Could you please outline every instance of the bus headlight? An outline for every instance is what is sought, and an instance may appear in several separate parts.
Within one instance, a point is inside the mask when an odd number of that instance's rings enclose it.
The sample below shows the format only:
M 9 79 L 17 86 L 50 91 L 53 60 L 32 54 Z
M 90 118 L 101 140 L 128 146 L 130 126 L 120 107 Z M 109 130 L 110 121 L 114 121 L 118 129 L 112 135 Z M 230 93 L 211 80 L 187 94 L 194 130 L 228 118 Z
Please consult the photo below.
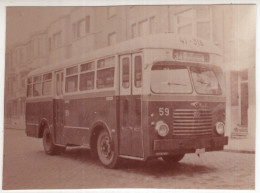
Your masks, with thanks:
M 159 136 L 164 137 L 169 133 L 169 128 L 167 124 L 162 121 L 158 121 L 156 124 L 155 129 L 157 132 Z
M 217 122 L 216 125 L 216 131 L 219 135 L 223 135 L 224 133 L 225 128 L 225 124 L 222 122 Z

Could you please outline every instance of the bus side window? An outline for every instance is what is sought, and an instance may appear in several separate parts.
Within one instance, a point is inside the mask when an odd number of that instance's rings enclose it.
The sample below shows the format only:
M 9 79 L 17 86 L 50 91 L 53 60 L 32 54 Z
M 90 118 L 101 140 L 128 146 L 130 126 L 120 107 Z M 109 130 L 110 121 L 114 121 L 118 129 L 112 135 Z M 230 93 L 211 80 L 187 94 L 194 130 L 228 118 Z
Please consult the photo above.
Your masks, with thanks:
M 32 97 L 33 90 L 32 87 L 33 89 L 32 81 L 32 77 L 31 77 L 27 79 L 27 97 Z
M 88 73 L 81 74 L 80 77 L 80 89 L 81 91 L 86 90 L 93 90 L 94 88 L 94 72 L 86 72 Z
M 130 79 L 129 64 L 129 58 L 123 58 L 122 65 L 122 87 L 125 88 L 129 88 Z
M 114 86 L 114 67 L 105 69 L 101 70 L 98 70 L 97 73 L 97 88 L 109 88 Z
M 52 83 L 52 73 L 47 73 L 49 74 L 44 74 L 43 77 L 42 90 L 43 88 L 42 92 L 44 97 L 45 96 L 50 95 L 52 91 L 51 89 Z
M 76 66 L 68 68 L 66 70 L 66 77 L 65 92 L 76 92 L 78 89 L 78 67 Z
M 142 87 L 142 57 L 140 56 L 135 56 L 134 61 L 134 65 L 135 69 L 134 74 L 134 83 L 136 88 L 138 88 Z
M 79 87 L 80 91 L 91 90 L 95 89 L 94 88 L 94 84 L 95 72 L 95 62 L 89 62 L 80 65 L 80 83 Z
M 33 78 L 33 95 L 34 97 L 39 96 L 41 96 L 42 92 L 41 94 L 42 89 L 41 76 L 37 76 Z
M 97 74 L 97 78 L 96 82 L 97 86 L 98 89 L 105 88 L 109 88 L 114 87 L 115 63 L 115 57 L 110 57 L 108 58 L 99 60 L 97 63 L 97 69 L 98 67 Z

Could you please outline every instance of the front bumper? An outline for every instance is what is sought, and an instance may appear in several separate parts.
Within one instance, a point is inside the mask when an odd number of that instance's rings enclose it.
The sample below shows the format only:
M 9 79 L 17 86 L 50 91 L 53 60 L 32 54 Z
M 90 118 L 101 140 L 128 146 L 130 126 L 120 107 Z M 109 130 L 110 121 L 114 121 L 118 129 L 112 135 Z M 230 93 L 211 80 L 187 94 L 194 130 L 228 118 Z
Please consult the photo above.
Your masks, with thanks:
M 175 152 L 181 153 L 192 152 L 198 149 L 205 148 L 207 152 L 208 151 L 222 150 L 224 145 L 228 145 L 228 137 L 213 137 L 209 138 L 202 138 L 182 139 L 168 139 L 154 140 L 153 146 L 153 150 L 156 152 L 160 151 Z

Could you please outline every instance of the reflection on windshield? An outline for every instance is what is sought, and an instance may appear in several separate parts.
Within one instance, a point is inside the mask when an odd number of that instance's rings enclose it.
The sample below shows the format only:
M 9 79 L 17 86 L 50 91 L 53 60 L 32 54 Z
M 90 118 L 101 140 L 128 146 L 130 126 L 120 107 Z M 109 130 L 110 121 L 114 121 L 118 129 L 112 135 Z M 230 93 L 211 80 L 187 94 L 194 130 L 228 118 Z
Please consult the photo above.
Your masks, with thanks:
M 174 65 L 156 65 L 152 67 L 151 86 L 152 91 L 156 93 L 191 93 L 192 91 L 191 83 L 190 81 L 188 69 L 186 67 Z
M 221 90 L 217 79 L 214 72 L 211 70 L 206 68 L 198 67 L 191 67 L 191 73 L 195 89 L 197 93 L 202 94 L 217 94 L 217 95 L 221 94 Z

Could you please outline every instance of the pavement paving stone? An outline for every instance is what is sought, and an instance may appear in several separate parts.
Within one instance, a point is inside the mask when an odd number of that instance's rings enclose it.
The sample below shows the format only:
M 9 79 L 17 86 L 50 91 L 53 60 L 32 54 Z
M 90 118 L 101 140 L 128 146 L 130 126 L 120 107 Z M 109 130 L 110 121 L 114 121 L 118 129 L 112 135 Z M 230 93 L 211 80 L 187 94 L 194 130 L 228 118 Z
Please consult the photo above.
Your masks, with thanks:
M 131 161 L 127 161 L 118 169 L 106 169 L 96 160 L 91 157 L 89 151 L 83 148 L 70 148 L 63 154 L 56 156 L 49 156 L 44 153 L 41 139 L 26 137 L 24 131 L 18 130 L 6 129 L 4 132 L 4 149 L 3 172 L 3 189 L 7 190 L 12 189 L 82 189 L 105 188 L 144 188 L 199 189 L 255 189 L 255 154 L 227 152 L 212 152 L 203 154 L 199 157 L 194 154 L 185 155 L 184 159 L 181 162 L 174 165 L 168 165 L 160 159 L 151 160 L 146 163 Z

